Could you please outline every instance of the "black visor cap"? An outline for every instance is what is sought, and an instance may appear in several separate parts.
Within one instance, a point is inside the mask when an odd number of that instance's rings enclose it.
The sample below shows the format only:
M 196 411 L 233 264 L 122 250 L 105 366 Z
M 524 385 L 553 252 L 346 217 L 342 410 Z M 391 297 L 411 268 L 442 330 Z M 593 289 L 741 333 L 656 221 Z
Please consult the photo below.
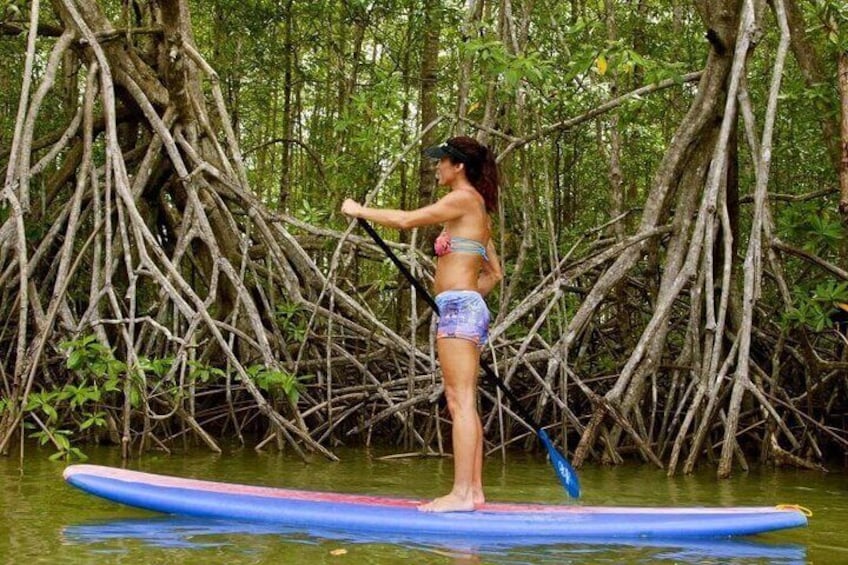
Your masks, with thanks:
M 468 158 L 463 152 L 446 142 L 439 145 L 431 147 L 425 150 L 424 154 L 429 157 L 435 159 L 440 159 L 448 157 L 460 162 L 467 162 Z

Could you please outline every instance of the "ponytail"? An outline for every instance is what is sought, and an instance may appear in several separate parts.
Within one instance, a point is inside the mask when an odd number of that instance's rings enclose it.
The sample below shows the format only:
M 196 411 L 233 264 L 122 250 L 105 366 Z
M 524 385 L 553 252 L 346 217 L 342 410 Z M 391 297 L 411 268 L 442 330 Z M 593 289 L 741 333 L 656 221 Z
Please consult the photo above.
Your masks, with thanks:
M 475 187 L 484 199 L 487 211 L 491 213 L 497 212 L 498 200 L 498 170 L 494 154 L 489 148 L 484 147 L 485 153 L 485 157 L 482 164 L 480 177 Z

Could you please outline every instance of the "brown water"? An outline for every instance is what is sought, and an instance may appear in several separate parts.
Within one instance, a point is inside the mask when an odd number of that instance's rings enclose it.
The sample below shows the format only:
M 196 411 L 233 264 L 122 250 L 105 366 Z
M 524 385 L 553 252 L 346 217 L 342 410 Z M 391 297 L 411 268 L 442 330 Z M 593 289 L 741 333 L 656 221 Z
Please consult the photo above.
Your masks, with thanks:
M 579 470 L 584 493 L 580 505 L 715 506 L 801 504 L 814 510 L 809 527 L 738 540 L 663 544 L 647 541 L 636 544 L 569 544 L 508 548 L 451 543 L 355 538 L 324 533 L 320 536 L 266 527 L 164 517 L 95 498 L 67 486 L 60 478 L 65 464 L 47 461 L 49 452 L 30 447 L 22 467 L 18 458 L 0 458 L 0 563 L 110 563 L 133 564 L 166 563 L 279 563 L 386 564 L 407 561 L 422 563 L 848 563 L 848 476 L 843 470 L 828 474 L 768 469 L 738 475 L 727 481 L 716 481 L 711 468 L 693 476 L 667 479 L 662 471 L 648 466 L 593 467 Z M 130 462 L 128 468 L 173 475 L 252 484 L 345 492 L 425 497 L 441 494 L 450 487 L 451 460 L 431 458 L 379 459 L 389 451 L 341 450 L 339 464 L 317 459 L 306 465 L 293 454 L 257 454 L 251 449 L 236 449 L 220 456 L 198 451 L 168 456 L 149 455 Z M 516 454 L 504 464 L 498 457 L 487 460 L 484 474 L 489 500 L 569 503 L 545 459 Z M 113 449 L 89 449 L 90 463 L 121 466 L 118 452 Z

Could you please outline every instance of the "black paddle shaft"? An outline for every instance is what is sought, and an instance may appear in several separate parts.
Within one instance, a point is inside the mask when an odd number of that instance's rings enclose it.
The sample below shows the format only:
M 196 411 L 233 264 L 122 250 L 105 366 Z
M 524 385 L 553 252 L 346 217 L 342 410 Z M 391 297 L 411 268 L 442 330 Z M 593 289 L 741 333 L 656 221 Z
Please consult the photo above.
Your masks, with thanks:
M 409 270 L 399 259 L 369 223 L 361 218 L 357 218 L 359 225 L 371 236 L 414 287 L 436 314 L 440 313 L 435 301 L 419 280 L 417 280 Z M 496 374 L 490 365 L 481 359 L 480 364 L 486 378 L 498 387 L 505 394 L 521 417 L 537 432 L 541 427 L 524 407 L 518 399 Z

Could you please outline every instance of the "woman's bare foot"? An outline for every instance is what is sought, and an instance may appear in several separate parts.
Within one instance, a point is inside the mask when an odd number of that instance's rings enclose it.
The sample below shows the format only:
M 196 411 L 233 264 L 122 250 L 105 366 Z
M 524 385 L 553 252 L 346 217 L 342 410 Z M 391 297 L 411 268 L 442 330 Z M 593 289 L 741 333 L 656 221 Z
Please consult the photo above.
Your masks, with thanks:
M 485 502 L 485 497 L 482 490 L 475 490 L 472 495 L 472 500 L 475 507 L 482 506 Z
M 475 503 L 472 497 L 464 498 L 450 492 L 450 494 L 437 498 L 428 503 L 418 506 L 418 510 L 424 512 L 469 512 L 475 510 Z

